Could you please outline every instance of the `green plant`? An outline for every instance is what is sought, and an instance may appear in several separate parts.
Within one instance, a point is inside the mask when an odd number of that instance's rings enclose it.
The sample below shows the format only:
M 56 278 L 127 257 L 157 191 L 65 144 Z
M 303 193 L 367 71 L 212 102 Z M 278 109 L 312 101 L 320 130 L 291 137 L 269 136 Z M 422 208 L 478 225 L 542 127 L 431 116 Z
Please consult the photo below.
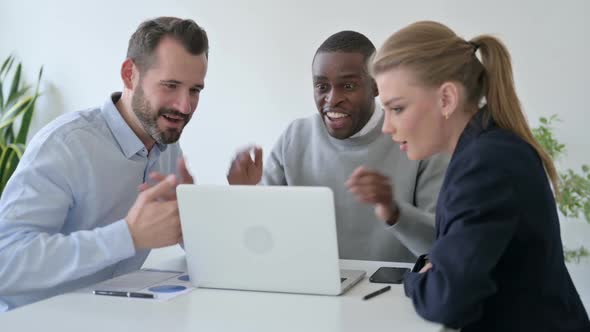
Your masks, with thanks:
M 32 118 L 34 113 L 36 101 L 40 95 L 39 88 L 43 70 L 42 66 L 39 72 L 35 88 L 34 93 L 30 95 L 31 86 L 25 84 L 22 78 L 22 65 L 19 61 L 15 68 L 15 57 L 11 55 L 5 59 L 0 68 L 0 194 L 2 193 L 6 184 L 16 168 L 24 152 L 27 137 Z
M 581 258 L 586 257 L 590 254 L 587 249 L 582 246 L 577 249 L 572 250 L 568 249 L 565 249 L 564 254 L 566 262 L 574 262 L 579 263 Z
M 558 171 L 560 187 L 560 195 L 557 200 L 558 206 L 562 214 L 566 217 L 578 218 L 581 214 L 585 217 L 586 221 L 590 222 L 590 168 L 586 165 L 582 165 L 579 173 L 571 169 L 567 169 L 564 171 Z M 566 153 L 566 146 L 557 141 L 553 133 L 554 127 L 554 123 L 560 120 L 556 114 L 548 118 L 540 117 L 540 125 L 532 130 L 535 137 L 544 149 L 552 158 L 557 163 Z
M 583 215 L 586 221 L 590 223 L 590 168 L 585 164 L 581 166 L 581 171 L 577 172 L 569 168 L 563 171 L 558 169 L 560 195 L 557 198 L 557 205 L 564 217 L 568 217 L 577 218 Z M 535 137 L 544 149 L 556 163 L 566 154 L 566 147 L 556 139 L 554 133 L 554 123 L 561 121 L 556 114 L 548 118 L 544 117 L 540 117 L 540 125 L 532 130 Z M 588 256 L 590 253 L 583 246 L 575 250 L 565 249 L 565 255 L 566 261 L 570 262 L 574 261 L 579 262 L 580 258 Z

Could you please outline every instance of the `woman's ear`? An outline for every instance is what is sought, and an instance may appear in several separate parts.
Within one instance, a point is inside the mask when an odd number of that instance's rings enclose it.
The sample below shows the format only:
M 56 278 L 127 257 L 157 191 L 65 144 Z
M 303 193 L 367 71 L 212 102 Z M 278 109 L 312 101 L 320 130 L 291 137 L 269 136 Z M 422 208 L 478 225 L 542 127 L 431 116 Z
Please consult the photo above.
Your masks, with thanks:
M 439 103 L 441 110 L 443 116 L 448 119 L 454 113 L 458 106 L 459 100 L 459 88 L 457 84 L 453 82 L 445 82 L 439 87 L 438 91 Z

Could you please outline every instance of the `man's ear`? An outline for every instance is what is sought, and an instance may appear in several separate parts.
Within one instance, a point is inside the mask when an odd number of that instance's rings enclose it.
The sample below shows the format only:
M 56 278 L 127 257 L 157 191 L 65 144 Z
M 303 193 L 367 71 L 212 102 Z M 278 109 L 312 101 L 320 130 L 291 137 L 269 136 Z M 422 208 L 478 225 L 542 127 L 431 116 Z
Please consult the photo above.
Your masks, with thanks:
M 438 92 L 439 104 L 441 108 L 442 115 L 446 118 L 449 118 L 454 113 L 458 106 L 459 100 L 459 88 L 456 83 L 452 82 L 445 82 L 439 87 Z
M 135 64 L 132 59 L 127 58 L 123 63 L 121 67 L 121 77 L 123 82 L 126 89 L 133 90 L 135 85 L 135 77 L 137 74 L 137 68 Z
M 371 79 L 371 84 L 372 88 L 373 96 L 374 97 L 380 96 L 379 95 L 378 87 L 376 82 L 372 77 Z

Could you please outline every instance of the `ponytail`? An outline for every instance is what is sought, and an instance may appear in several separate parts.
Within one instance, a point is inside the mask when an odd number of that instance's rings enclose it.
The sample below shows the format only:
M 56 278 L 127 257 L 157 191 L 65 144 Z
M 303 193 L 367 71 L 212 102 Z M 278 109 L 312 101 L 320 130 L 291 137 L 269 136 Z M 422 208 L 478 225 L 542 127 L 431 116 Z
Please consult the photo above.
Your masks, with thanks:
M 551 182 L 556 195 L 559 196 L 559 180 L 555 166 L 551 158 L 534 137 L 528 124 L 515 90 L 510 56 L 506 48 L 501 41 L 492 36 L 486 35 L 482 35 L 471 40 L 470 42 L 480 52 L 483 66 L 485 70 L 483 74 L 483 85 L 488 109 L 493 119 L 499 127 L 512 131 L 534 148 L 540 157 L 544 166 L 546 172 Z
M 487 35 L 477 37 L 468 42 L 454 33 L 451 29 L 440 23 L 429 21 L 420 21 L 412 24 L 400 30 L 389 37 L 375 55 L 371 68 L 372 75 L 376 75 L 400 66 L 413 69 L 420 82 L 428 86 L 437 86 L 448 81 L 460 82 L 466 89 L 466 102 L 475 105 L 485 96 L 489 114 L 499 127 L 512 131 L 535 149 L 539 156 L 557 197 L 559 197 L 559 179 L 553 161 L 536 140 L 529 127 L 515 90 L 510 56 L 506 48 L 497 38 Z M 476 55 L 479 50 L 481 57 L 481 62 Z

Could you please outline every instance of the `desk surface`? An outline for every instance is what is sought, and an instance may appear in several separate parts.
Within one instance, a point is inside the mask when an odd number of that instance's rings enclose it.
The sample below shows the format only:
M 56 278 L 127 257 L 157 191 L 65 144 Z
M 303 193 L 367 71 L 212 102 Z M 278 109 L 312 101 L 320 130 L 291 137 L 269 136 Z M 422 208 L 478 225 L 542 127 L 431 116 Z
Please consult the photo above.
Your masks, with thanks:
M 404 294 L 402 285 L 392 285 L 392 290 L 367 301 L 362 301 L 363 296 L 385 285 L 369 283 L 368 278 L 379 266 L 398 266 L 409 267 L 410 264 L 341 260 L 341 268 L 366 270 L 367 274 L 363 280 L 342 296 L 322 296 L 224 290 L 199 289 L 164 303 L 150 301 L 72 293 L 62 295 L 17 309 L 0 315 L 0 326 L 7 331 L 143 331 L 274 331 L 441 331 L 441 326 L 422 320 L 415 312 L 411 302 Z M 149 267 L 165 269 L 187 270 L 183 255 L 154 264 L 145 263 Z

